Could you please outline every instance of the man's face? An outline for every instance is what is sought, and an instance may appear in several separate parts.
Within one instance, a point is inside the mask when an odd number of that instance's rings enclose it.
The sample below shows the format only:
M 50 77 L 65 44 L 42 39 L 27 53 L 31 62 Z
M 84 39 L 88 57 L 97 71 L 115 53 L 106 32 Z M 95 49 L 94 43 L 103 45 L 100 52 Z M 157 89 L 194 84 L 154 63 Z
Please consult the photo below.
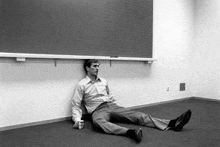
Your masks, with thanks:
M 98 75 L 98 71 L 99 69 L 100 63 L 91 63 L 93 64 L 89 67 L 87 67 L 88 74 L 89 74 L 93 76 L 97 76 Z

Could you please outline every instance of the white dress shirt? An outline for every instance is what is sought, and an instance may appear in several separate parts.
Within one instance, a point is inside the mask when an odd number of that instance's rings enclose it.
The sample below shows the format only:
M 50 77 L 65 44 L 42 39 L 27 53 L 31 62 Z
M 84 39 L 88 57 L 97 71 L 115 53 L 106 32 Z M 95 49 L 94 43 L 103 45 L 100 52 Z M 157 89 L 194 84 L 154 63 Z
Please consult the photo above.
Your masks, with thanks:
M 115 100 L 111 94 L 110 93 L 107 81 L 106 80 L 102 78 L 98 78 L 94 81 L 93 81 L 87 76 L 83 79 L 77 84 L 75 92 L 73 96 L 72 103 L 72 115 L 73 121 L 80 121 L 82 117 L 81 103 L 83 102 L 88 112 L 88 113 L 92 113 L 99 105 L 105 102 L 115 102 Z

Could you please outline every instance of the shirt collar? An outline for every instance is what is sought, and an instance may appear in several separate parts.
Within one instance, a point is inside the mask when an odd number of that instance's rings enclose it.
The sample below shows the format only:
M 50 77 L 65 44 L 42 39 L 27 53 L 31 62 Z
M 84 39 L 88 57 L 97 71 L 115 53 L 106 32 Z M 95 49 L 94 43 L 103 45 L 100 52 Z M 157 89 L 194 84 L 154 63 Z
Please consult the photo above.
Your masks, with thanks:
M 87 84 L 93 81 L 86 75 L 85 80 L 87 81 L 85 81 Z M 94 81 L 101 81 L 101 78 L 97 77 L 98 78 Z

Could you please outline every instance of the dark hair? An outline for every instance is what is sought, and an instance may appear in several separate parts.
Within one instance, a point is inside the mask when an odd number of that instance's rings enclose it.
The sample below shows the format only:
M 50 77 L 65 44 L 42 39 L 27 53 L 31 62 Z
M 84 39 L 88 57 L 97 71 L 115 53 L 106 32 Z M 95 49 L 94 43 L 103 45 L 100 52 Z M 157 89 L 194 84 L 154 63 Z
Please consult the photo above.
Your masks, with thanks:
M 86 66 L 87 67 L 91 67 L 92 63 L 98 63 L 100 62 L 96 59 L 86 59 L 84 63 L 84 69 L 87 74 Z

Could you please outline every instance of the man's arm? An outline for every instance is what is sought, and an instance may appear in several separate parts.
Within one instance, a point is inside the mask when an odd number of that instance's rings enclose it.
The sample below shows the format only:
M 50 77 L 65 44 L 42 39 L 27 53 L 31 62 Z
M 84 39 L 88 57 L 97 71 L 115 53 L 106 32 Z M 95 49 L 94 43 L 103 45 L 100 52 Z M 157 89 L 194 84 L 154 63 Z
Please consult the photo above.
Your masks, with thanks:
M 83 97 L 83 90 L 80 85 L 77 85 L 76 88 L 75 92 L 73 96 L 72 103 L 72 120 L 75 122 L 74 127 L 75 128 L 81 129 L 82 128 L 83 120 L 81 120 L 82 116 L 82 112 L 81 105 Z
M 109 88 L 108 83 L 106 80 L 106 89 L 108 96 L 109 94 L 110 99 L 109 100 L 113 102 L 115 102 L 116 101 L 113 96 Z
M 111 93 L 107 82 L 106 86 L 106 90 L 108 95 L 111 95 Z

